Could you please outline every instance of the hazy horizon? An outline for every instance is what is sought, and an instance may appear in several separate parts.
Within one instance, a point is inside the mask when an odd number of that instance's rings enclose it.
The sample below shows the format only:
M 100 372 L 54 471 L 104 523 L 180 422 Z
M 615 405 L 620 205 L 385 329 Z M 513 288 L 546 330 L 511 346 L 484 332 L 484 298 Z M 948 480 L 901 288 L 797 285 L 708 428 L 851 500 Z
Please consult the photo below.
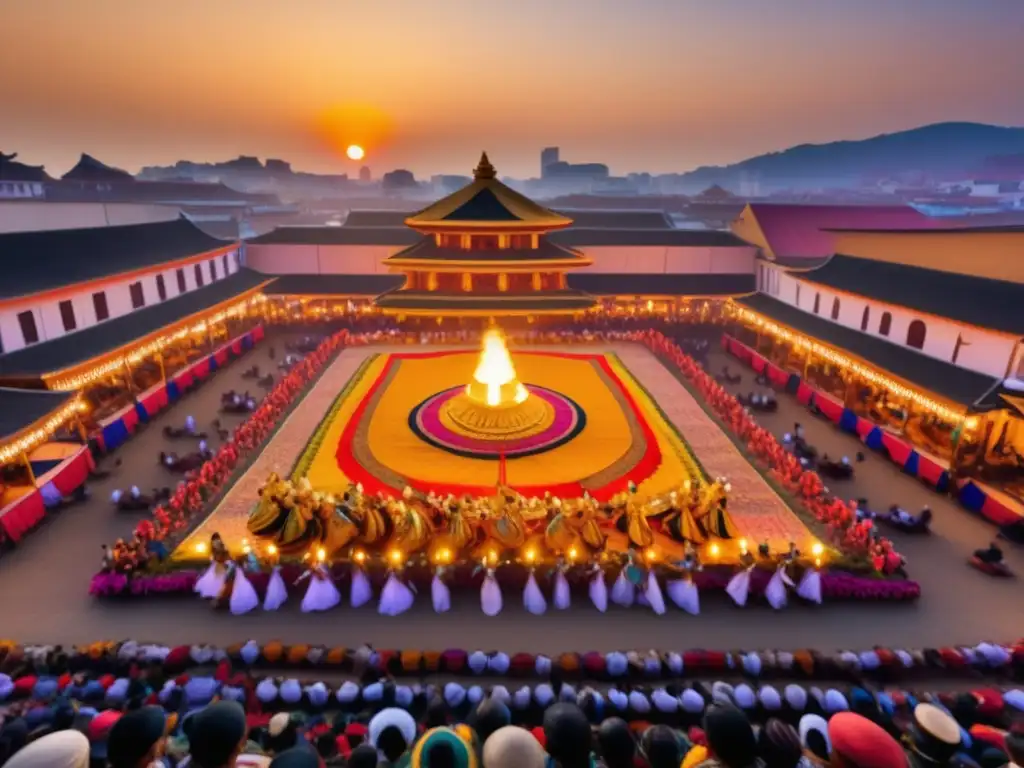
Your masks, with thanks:
M 35 0 L 4 4 L 5 44 L 0 50 L 1 149 L 60 176 L 85 152 L 128 171 L 180 161 L 219 162 L 243 155 L 286 159 L 299 171 L 353 174 L 365 163 L 378 174 L 402 166 L 422 178 L 435 173 L 467 174 L 484 148 L 503 175 L 536 176 L 540 148 L 556 144 L 569 162 L 604 162 L 617 174 L 633 171 L 680 172 L 804 144 L 866 138 L 943 121 L 1024 126 L 1024 70 L 1014 66 L 1018 30 L 1024 27 L 1024 3 L 893 0 L 816 0 L 778 0 L 754 7 L 739 0 L 640 0 L 631 6 L 612 0 L 522 0 L 514 4 L 443 0 L 424 6 L 393 0 L 354 6 L 327 0 L 194 1 Z M 368 156 L 358 164 L 342 157 L 347 143 L 365 145 Z

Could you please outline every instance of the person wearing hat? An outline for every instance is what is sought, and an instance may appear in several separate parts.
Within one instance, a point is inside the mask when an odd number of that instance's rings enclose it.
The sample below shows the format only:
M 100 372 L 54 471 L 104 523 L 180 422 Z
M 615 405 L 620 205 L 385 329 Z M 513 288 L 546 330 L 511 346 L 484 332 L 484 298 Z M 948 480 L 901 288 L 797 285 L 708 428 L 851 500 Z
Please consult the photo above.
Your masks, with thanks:
M 907 755 L 896 740 L 877 724 L 855 713 L 845 711 L 834 714 L 828 722 L 828 734 L 832 749 L 829 763 L 835 768 L 906 768 L 908 761 Z
M 487 737 L 483 744 L 482 757 L 484 768 L 546 768 L 547 754 L 530 732 L 519 727 L 506 725 L 496 730 Z
M 484 700 L 476 707 L 470 722 L 481 742 L 485 743 L 491 734 L 511 724 L 511 714 L 509 708 L 504 702 L 494 699 L 493 696 Z
M 298 726 L 292 719 L 289 712 L 278 712 L 271 717 L 266 730 L 266 736 L 263 741 L 263 745 L 269 755 L 277 754 L 285 751 L 295 746 L 298 739 Z
M 677 735 L 670 727 L 663 725 L 657 725 L 645 730 L 640 742 L 640 749 L 650 768 L 677 768 L 680 764 L 687 751 Z
M 625 720 L 617 717 L 611 717 L 602 722 L 597 731 L 597 741 L 603 764 L 605 768 L 633 768 L 637 749 L 637 745 L 632 732 Z
M 589 768 L 592 764 L 592 733 L 590 724 L 582 710 L 575 704 L 560 702 L 548 708 L 544 714 L 543 729 L 547 751 L 561 768 Z
M 790 725 L 777 718 L 770 718 L 758 734 L 758 753 L 767 768 L 795 768 L 800 762 L 803 755 L 803 749 L 799 735 L 795 729 Z
M 921 766 L 947 765 L 961 745 L 961 729 L 956 719 L 947 712 L 932 704 L 923 703 L 916 706 L 913 711 L 913 721 L 907 738 L 912 763 Z
M 396 708 L 387 708 L 379 712 L 370 720 L 367 740 L 369 744 L 377 748 L 380 754 L 382 765 L 395 765 L 408 750 L 416 738 L 417 728 L 415 721 L 411 715 L 405 710 Z
M 107 741 L 107 758 L 110 768 L 146 768 L 159 761 L 163 754 L 166 732 L 166 718 L 163 708 L 154 705 L 145 707 L 129 712 L 120 718 L 111 728 Z
M 235 702 L 222 701 L 211 704 L 188 718 L 183 725 L 189 744 L 189 750 L 192 758 L 191 765 L 197 768 L 231 768 L 246 745 L 247 725 L 244 709 Z
M 712 762 L 729 768 L 748 768 L 757 762 L 757 741 L 750 723 L 745 714 L 732 704 L 715 704 L 707 709 L 704 720 L 704 729 L 708 744 L 709 760 L 702 764 L 707 765 Z
M 441 727 L 426 732 L 415 745 L 412 751 L 409 764 L 411 768 L 478 768 L 479 763 L 476 753 L 468 743 L 451 728 Z
M 307 744 L 302 744 L 291 748 L 282 752 L 273 758 L 269 764 L 270 768 L 319 768 L 321 763 L 317 752 Z
M 88 768 L 90 764 L 90 743 L 84 734 L 74 730 L 64 730 L 44 736 L 19 750 L 4 764 L 6 768 Z

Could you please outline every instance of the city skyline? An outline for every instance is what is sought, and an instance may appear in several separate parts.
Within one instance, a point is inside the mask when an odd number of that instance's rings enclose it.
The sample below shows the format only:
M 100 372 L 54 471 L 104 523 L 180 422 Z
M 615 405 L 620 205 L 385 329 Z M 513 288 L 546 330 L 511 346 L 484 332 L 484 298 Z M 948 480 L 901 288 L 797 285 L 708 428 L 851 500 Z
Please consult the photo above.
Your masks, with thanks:
M 512 5 L 440 0 L 427 8 L 389 0 L 358 8 L 317 0 L 282 5 L 265 0 L 237 3 L 96 0 L 88 5 L 56 0 L 38 0 L 4 9 L 8 41 L 0 52 L 0 102 L 5 106 L 0 148 L 60 176 L 85 152 L 131 171 L 180 160 L 223 161 L 241 154 L 287 159 L 299 170 L 356 175 L 364 163 L 379 173 L 402 166 L 422 177 L 437 173 L 466 174 L 485 149 L 503 175 L 538 176 L 540 148 L 557 144 L 568 162 L 607 162 L 614 175 L 631 171 L 680 172 L 807 143 L 863 138 L 946 120 L 1024 126 L 1024 102 L 1006 96 L 1024 88 L 1024 72 L 1011 66 L 1024 8 L 993 0 L 970 3 L 935 0 L 924 10 L 912 0 L 808 3 L 779 0 L 766 8 L 725 0 L 714 5 L 648 0 L 638 7 L 602 0 L 566 0 L 555 7 L 529 0 Z M 366 160 L 353 162 L 343 156 L 348 143 L 367 147 Z

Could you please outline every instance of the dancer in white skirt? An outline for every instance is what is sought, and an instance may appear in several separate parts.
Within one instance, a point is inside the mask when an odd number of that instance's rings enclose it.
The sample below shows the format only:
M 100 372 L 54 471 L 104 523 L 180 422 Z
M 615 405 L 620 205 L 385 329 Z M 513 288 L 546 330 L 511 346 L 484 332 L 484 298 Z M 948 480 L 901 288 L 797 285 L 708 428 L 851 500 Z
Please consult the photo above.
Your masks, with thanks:
M 532 615 L 541 615 L 545 613 L 547 608 L 547 602 L 537 582 L 534 569 L 530 568 L 528 579 L 524 589 L 523 598 L 524 606 Z
M 635 554 L 631 548 L 626 555 L 626 562 L 612 587 L 610 595 L 612 602 L 624 607 L 631 607 L 636 601 L 636 587 L 644 581 L 642 572 L 635 563 Z
M 204 599 L 217 600 L 221 595 L 223 591 L 227 574 L 228 564 L 230 557 L 227 549 L 219 533 L 214 531 L 210 540 L 210 552 L 211 556 L 210 565 L 196 583 L 193 590 Z
M 485 615 L 492 617 L 497 615 L 501 612 L 503 605 L 503 600 L 500 587 L 496 579 L 495 568 L 491 567 L 485 567 L 485 575 L 481 589 L 481 606 Z
M 354 608 L 359 608 L 371 601 L 373 595 L 371 583 L 364 569 L 358 562 L 353 562 L 351 573 L 350 596 L 350 605 Z
M 590 572 L 589 591 L 590 598 L 593 604 L 600 612 L 606 613 L 608 605 L 608 589 L 606 584 L 604 572 L 600 565 L 595 563 L 592 567 Z
M 286 601 L 288 596 L 286 585 L 281 573 L 281 565 L 275 564 L 272 569 L 263 603 L 263 609 L 269 611 L 274 611 L 281 607 Z
M 334 583 L 330 571 L 329 566 L 323 563 L 318 563 L 313 565 L 300 577 L 299 581 L 308 578 L 309 584 L 301 604 L 301 611 L 306 612 L 315 612 L 331 610 L 341 602 L 341 595 Z
M 444 566 L 437 566 L 432 580 L 431 589 L 432 601 L 435 612 L 440 613 L 444 613 L 449 611 L 451 606 L 450 597 L 450 591 L 448 585 L 444 582 L 443 577 L 445 570 Z
M 798 596 L 808 601 L 820 605 L 822 602 L 822 587 L 820 570 L 816 566 L 808 565 L 801 579 L 797 588 L 797 592 Z
M 566 610 L 570 608 L 571 602 L 571 596 L 570 587 L 566 575 L 568 567 L 564 562 L 560 560 L 556 567 L 554 578 L 553 596 L 552 601 L 556 610 Z
M 228 579 L 233 581 L 228 605 L 232 614 L 241 615 L 250 612 L 260 605 L 259 597 L 255 589 L 247 577 L 245 572 L 247 564 L 255 570 L 259 570 L 259 565 L 254 558 L 248 558 L 230 564 L 231 572 Z
M 740 561 L 740 569 L 733 576 L 727 584 L 726 591 L 736 604 L 742 607 L 746 605 L 749 593 L 749 589 L 752 572 L 756 566 L 756 560 L 752 554 L 746 551 L 741 554 Z
M 673 580 L 667 583 L 666 590 L 670 599 L 681 609 L 692 615 L 699 615 L 700 611 L 699 591 L 694 581 L 694 573 L 702 571 L 703 567 L 692 544 L 687 540 L 683 560 L 677 564 L 684 576 L 680 579 Z
M 415 598 L 415 591 L 401 579 L 397 568 L 391 569 L 381 594 L 378 611 L 381 615 L 398 616 L 411 608 Z

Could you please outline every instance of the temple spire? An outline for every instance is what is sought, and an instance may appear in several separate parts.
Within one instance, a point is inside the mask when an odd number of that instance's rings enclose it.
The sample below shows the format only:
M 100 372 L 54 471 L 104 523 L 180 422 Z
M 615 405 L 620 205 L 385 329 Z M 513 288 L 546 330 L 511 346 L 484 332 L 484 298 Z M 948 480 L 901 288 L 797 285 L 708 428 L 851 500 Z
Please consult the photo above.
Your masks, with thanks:
M 486 152 L 483 152 L 477 167 L 474 171 L 474 178 L 477 180 L 487 180 L 496 178 L 496 170 L 489 160 Z

